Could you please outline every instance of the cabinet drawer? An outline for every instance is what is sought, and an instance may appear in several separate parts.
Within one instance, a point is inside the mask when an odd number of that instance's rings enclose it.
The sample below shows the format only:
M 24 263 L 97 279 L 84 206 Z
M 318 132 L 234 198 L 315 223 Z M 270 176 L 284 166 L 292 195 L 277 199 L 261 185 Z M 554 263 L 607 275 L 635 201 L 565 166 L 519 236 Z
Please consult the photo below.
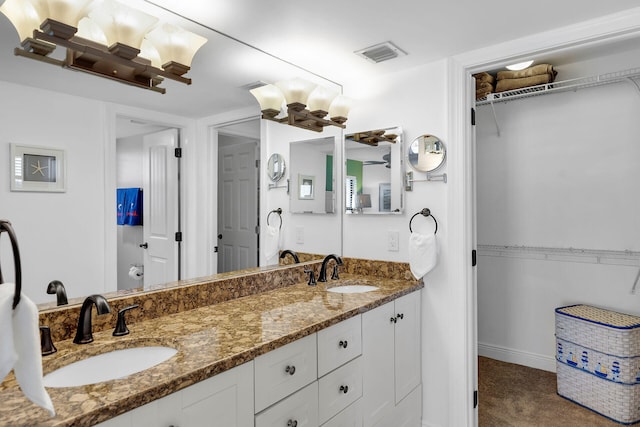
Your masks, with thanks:
M 324 423 L 361 397 L 362 395 L 362 360 L 360 357 L 346 364 L 318 380 L 319 386 L 319 418 L 320 424 Z
M 313 334 L 255 358 L 255 411 L 259 412 L 310 383 L 317 378 L 317 355 L 316 336 Z
M 361 316 L 359 315 L 322 330 L 317 333 L 318 347 L 318 377 L 321 377 L 336 368 L 353 359 L 361 354 L 362 350 Z
M 318 426 L 318 386 L 317 381 L 313 383 L 255 416 L 255 427 L 313 427 Z
M 363 427 L 362 405 L 361 403 L 362 399 L 359 399 L 349 406 L 337 415 L 321 426 L 323 427 Z

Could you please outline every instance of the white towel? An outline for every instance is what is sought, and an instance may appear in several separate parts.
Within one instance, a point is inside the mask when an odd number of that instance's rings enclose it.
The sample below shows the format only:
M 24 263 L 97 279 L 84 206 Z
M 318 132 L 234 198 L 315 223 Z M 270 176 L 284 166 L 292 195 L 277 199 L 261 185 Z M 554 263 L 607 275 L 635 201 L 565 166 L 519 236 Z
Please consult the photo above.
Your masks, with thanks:
M 19 304 L 13 309 L 13 301 L 15 285 L 11 283 L 0 284 L 0 338 L 0 383 L 12 369 L 22 391 L 30 400 L 48 411 L 51 416 L 55 416 L 54 406 L 43 384 L 43 377 L 39 329 L 38 311 L 36 305 L 22 293 Z
M 265 258 L 268 260 L 272 258 L 278 254 L 280 243 L 280 230 L 279 226 L 271 225 L 267 225 L 266 229 L 265 238 L 265 245 L 264 250 Z
M 415 278 L 419 279 L 423 277 L 437 265 L 438 251 L 437 239 L 435 234 L 429 234 L 427 235 L 414 232 L 410 234 L 409 243 L 409 259 L 410 269 Z

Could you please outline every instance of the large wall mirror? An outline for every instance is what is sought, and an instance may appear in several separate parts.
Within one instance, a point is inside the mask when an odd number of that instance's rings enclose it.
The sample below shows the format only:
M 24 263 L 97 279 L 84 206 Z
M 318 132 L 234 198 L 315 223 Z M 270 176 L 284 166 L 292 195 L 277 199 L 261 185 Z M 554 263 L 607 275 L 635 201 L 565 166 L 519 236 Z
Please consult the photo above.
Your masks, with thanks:
M 329 137 L 316 139 L 290 142 L 290 204 L 289 209 L 291 213 L 300 213 L 319 214 L 334 213 L 336 204 L 334 187 L 335 183 L 334 165 L 335 151 L 335 137 Z
M 54 302 L 56 297 L 45 294 L 47 283 L 55 279 L 63 281 L 70 300 L 112 289 L 116 281 L 103 278 L 115 277 L 116 257 L 116 216 L 116 140 L 163 129 L 179 129 L 184 161 L 203 155 L 193 147 L 203 145 L 195 131 L 196 120 L 241 111 L 252 117 L 259 117 L 259 106 L 246 87 L 258 81 L 273 82 L 298 76 L 340 91 L 338 85 L 197 23 L 202 18 L 181 10 L 180 15 L 142 0 L 131 0 L 128 5 L 207 38 L 207 42 L 197 53 L 186 76 L 192 79 L 191 86 L 168 80 L 163 83 L 166 95 L 13 55 L 13 50 L 21 44 L 18 34 L 8 19 L 0 13 L 0 85 L 5 96 L 0 101 L 0 110 L 12 113 L 4 118 L 3 139 L 0 143 L 0 163 L 9 165 L 9 142 L 65 149 L 68 175 L 66 192 L 61 194 L 21 193 L 10 192 L 9 185 L 0 189 L 1 217 L 11 220 L 18 236 L 22 257 L 25 294 L 38 303 Z M 182 181 L 193 180 L 185 190 L 183 210 L 182 279 L 189 279 L 203 274 L 194 274 L 213 252 L 213 245 L 206 251 L 187 251 L 195 233 L 193 222 L 186 224 L 189 217 L 208 217 L 194 187 L 207 186 L 195 177 L 188 178 L 195 169 L 183 170 Z M 298 211 L 328 212 L 335 209 L 325 203 L 327 167 L 326 157 L 322 164 L 322 172 L 290 171 L 295 161 L 285 169 L 273 168 L 274 179 L 282 172 L 292 178 L 292 185 L 298 185 L 298 174 L 313 176 L 312 180 L 303 177 L 306 199 L 296 200 L 302 202 L 322 201 L 322 206 L 309 209 L 305 206 L 297 207 Z M 259 206 L 266 206 L 271 198 L 287 196 L 283 190 L 266 191 Z M 106 112 L 116 111 L 123 120 L 119 124 L 105 122 Z M 268 187 L 266 157 L 260 172 L 261 186 Z M 2 250 L 0 256 L 2 265 L 11 265 L 10 251 Z M 326 143 L 316 133 L 308 132 L 308 138 L 315 138 L 318 146 Z M 339 252 L 341 241 L 337 241 L 326 253 Z M 337 222 L 331 225 L 339 235 L 342 226 Z M 33 105 L 42 105 L 43 111 L 34 114 Z M 263 141 L 262 152 L 270 150 L 268 141 Z M 32 206 L 46 206 L 46 216 L 38 209 Z M 276 205 L 286 209 L 286 201 L 278 201 Z M 133 250 L 141 251 L 136 241 Z M 43 126 L 31 126 L 35 120 Z M 293 227 L 293 220 L 286 226 Z
M 402 179 L 404 175 L 403 148 L 403 136 L 401 127 L 392 127 L 345 134 L 345 162 L 344 166 L 345 186 L 345 213 L 350 214 L 398 214 L 403 212 L 404 202 L 404 188 Z

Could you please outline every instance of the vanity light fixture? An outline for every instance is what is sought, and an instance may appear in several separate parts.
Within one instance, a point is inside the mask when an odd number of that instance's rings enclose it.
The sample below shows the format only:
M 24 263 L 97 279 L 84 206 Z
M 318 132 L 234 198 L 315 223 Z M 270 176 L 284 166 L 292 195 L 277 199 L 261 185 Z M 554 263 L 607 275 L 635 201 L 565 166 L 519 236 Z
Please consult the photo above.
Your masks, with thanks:
M 159 23 L 157 18 L 113 0 L 5 0 L 0 10 L 16 28 L 22 46 L 14 49 L 15 55 L 85 72 L 164 94 L 166 89 L 158 86 L 165 78 L 191 85 L 191 79 L 183 76 L 189 71 L 194 55 L 208 39 L 167 23 Z M 65 59 L 57 59 L 52 54 L 57 47 L 66 48 Z
M 327 126 L 335 126 L 344 129 L 351 104 L 350 100 L 328 89 L 300 78 L 290 79 L 272 84 L 267 84 L 250 90 L 250 92 L 259 102 L 263 119 L 285 124 L 313 131 L 320 132 Z M 286 103 L 287 116 L 279 117 L 283 103 Z
M 508 70 L 515 71 L 526 69 L 532 65 L 534 61 L 532 60 L 522 62 L 508 65 L 506 67 Z
M 384 130 L 375 130 L 371 131 L 361 132 L 346 135 L 345 138 L 352 141 L 372 146 L 378 146 L 378 143 L 384 141 L 392 143 L 396 143 L 396 139 L 398 138 L 398 134 L 391 134 L 393 133 L 386 134 Z

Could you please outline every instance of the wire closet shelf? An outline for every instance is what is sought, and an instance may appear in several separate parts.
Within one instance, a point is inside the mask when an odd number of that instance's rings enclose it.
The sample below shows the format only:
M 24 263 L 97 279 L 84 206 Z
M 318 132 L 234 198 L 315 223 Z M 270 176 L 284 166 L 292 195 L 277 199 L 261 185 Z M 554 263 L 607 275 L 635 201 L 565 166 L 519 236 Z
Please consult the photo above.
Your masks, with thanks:
M 491 93 L 484 97 L 475 101 L 477 106 L 520 99 L 553 93 L 578 90 L 583 88 L 599 86 L 607 84 L 628 81 L 634 84 L 640 92 L 640 87 L 634 79 L 640 78 L 640 68 L 636 68 L 626 70 L 587 77 L 571 79 L 562 81 L 557 81 L 550 83 L 496 93 Z

